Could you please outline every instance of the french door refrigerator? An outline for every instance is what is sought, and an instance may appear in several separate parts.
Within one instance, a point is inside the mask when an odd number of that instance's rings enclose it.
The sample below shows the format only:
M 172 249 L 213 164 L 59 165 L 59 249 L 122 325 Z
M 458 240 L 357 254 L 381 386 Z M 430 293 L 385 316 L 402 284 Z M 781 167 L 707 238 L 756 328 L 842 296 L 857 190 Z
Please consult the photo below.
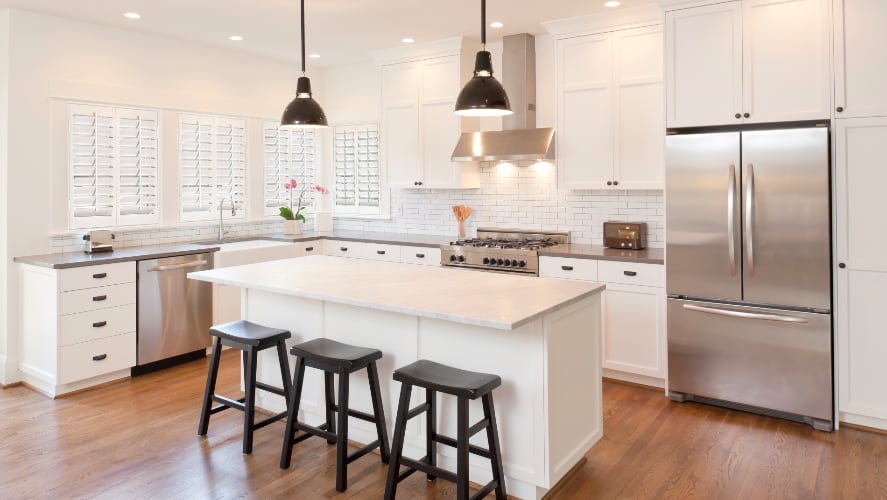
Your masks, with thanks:
M 677 134 L 666 136 L 666 245 L 668 365 L 668 395 L 674 401 L 697 400 L 806 422 L 821 430 L 832 430 L 833 412 L 829 134 L 826 125 L 801 128 Z

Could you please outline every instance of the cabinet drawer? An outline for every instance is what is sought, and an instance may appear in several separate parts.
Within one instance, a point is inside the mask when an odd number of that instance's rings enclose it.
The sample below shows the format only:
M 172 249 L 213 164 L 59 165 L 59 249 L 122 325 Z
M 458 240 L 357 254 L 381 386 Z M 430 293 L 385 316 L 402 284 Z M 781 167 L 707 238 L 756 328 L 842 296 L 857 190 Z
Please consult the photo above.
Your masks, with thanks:
M 630 263 L 614 261 L 598 261 L 598 277 L 599 281 L 609 283 L 619 283 L 660 287 L 664 287 L 664 266 L 659 264 L 648 264 Z
M 59 270 L 59 286 L 61 291 L 77 290 L 132 282 L 136 282 L 136 262 L 122 262 L 120 263 L 107 264 Z
M 362 243 L 356 250 L 356 257 L 371 260 L 376 260 L 394 262 L 400 262 L 401 248 L 399 245 L 393 245 L 369 243 Z
M 136 286 L 134 282 L 110 286 L 64 292 L 60 293 L 59 302 L 59 314 L 64 315 L 115 307 L 130 304 L 136 304 Z
M 402 246 L 400 250 L 401 254 L 401 262 L 406 263 L 433 266 L 440 266 L 441 258 L 441 253 L 440 248 Z
M 60 317 L 59 345 L 64 346 L 122 334 L 136 331 L 136 308 L 135 303 L 123 306 L 68 315 Z
M 542 256 L 539 260 L 540 269 L 539 272 L 540 277 L 544 277 L 590 281 L 598 281 L 598 262 L 595 260 Z
M 348 257 L 354 258 L 358 257 L 361 252 L 363 244 L 358 242 L 337 240 L 326 240 L 324 244 L 324 254 L 329 256 Z
M 61 347 L 59 351 L 59 384 L 64 384 L 89 378 L 129 368 L 136 365 L 136 335 L 134 331 L 129 333 Z

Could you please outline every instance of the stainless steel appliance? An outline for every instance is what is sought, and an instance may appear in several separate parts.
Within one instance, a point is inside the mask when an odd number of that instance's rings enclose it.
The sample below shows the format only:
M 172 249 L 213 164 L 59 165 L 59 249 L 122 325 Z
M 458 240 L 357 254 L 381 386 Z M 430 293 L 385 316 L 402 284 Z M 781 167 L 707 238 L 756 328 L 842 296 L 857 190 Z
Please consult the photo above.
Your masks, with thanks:
M 94 253 L 109 252 L 113 251 L 112 241 L 116 236 L 107 230 L 92 230 L 87 232 L 87 234 L 83 236 L 84 244 L 84 251 L 87 253 Z
M 802 128 L 678 134 L 666 137 L 666 251 L 669 397 L 678 401 L 693 399 L 805 421 L 822 430 L 832 430 L 833 402 L 831 299 L 830 180 L 828 128 L 824 125 Z
M 213 254 L 208 252 L 188 255 L 138 261 L 138 293 L 137 366 L 133 373 L 151 370 L 138 370 L 142 366 L 168 360 L 183 360 L 204 356 L 206 347 L 211 345 L 208 330 L 212 322 L 212 287 L 210 283 L 187 279 L 186 274 L 190 272 L 213 269 Z
M 478 228 L 476 238 L 460 240 L 441 246 L 441 266 L 530 275 L 537 276 L 539 271 L 538 254 L 541 249 L 569 243 L 569 232 L 551 232 L 508 229 Z

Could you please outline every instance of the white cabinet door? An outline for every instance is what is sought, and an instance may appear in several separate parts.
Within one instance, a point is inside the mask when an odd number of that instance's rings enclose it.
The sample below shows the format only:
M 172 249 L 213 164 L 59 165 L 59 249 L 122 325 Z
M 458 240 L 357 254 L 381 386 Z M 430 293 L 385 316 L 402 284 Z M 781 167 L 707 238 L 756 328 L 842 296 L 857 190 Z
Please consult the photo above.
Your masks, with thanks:
M 835 95 L 836 117 L 841 118 L 876 116 L 887 116 L 887 58 L 884 53 L 887 49 L 887 30 L 884 25 L 887 18 L 887 3 L 883 0 L 834 0 L 834 21 L 835 25 L 834 42 L 835 80 Z
M 420 139 L 419 79 L 422 63 L 414 62 L 383 66 L 382 71 L 382 137 L 383 159 L 386 166 L 387 184 L 392 187 L 412 187 L 421 177 L 421 164 L 419 151 Z
M 829 0 L 744 0 L 743 5 L 743 111 L 746 123 L 824 119 L 830 118 L 830 42 L 831 32 Z
M 612 36 L 608 33 L 561 40 L 558 44 L 558 108 L 557 161 L 561 185 L 570 189 L 604 189 L 613 181 L 612 94 Z
M 662 26 L 655 26 L 613 32 L 614 87 L 615 110 L 613 127 L 615 136 L 614 189 L 664 189 L 664 148 L 665 124 L 663 119 L 664 97 L 662 70 Z
M 742 22 L 740 1 L 735 1 L 709 6 L 667 12 L 665 18 L 665 35 L 667 106 L 666 120 L 668 128 L 742 123 Z
M 607 283 L 603 298 L 603 368 L 661 379 L 666 377 L 665 307 L 665 297 L 663 288 Z

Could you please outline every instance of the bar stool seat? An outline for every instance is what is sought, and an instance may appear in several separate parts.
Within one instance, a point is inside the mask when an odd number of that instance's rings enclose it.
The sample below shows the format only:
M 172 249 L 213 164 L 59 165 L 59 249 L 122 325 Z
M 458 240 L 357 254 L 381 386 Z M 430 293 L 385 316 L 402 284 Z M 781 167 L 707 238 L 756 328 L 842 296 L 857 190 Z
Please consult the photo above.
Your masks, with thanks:
M 292 336 L 289 330 L 271 328 L 247 321 L 240 320 L 210 327 L 209 334 L 215 337 L 198 429 L 198 435 L 207 435 L 210 416 L 226 409 L 233 408 L 244 412 L 243 454 L 252 453 L 253 431 L 268 425 L 285 417 L 287 413 L 283 412 L 272 416 L 259 422 L 255 422 L 255 391 L 259 389 L 283 396 L 287 399 L 292 390 L 285 341 Z M 235 400 L 215 393 L 221 353 L 222 345 L 241 350 L 244 374 L 244 397 Z M 258 352 L 272 347 L 276 347 L 283 385 L 282 389 L 256 381 Z M 219 403 L 219 406 L 212 407 L 213 402 Z
M 293 390 L 289 406 L 280 464 L 281 469 L 289 468 L 294 444 L 313 436 L 325 438 L 329 444 L 336 444 L 336 491 L 343 492 L 347 487 L 347 465 L 379 447 L 382 463 L 389 463 L 389 443 L 376 363 L 383 356 L 380 350 L 350 345 L 324 338 L 319 338 L 296 345 L 289 352 L 297 357 L 296 368 L 292 385 Z M 306 366 L 324 371 L 325 391 L 325 423 L 316 427 L 297 421 Z M 350 374 L 363 369 L 367 369 L 373 413 L 369 414 L 349 408 Z M 378 439 L 349 455 L 347 453 L 348 429 L 348 416 L 375 423 Z M 334 403 L 334 375 L 338 375 L 338 404 Z M 296 435 L 296 431 L 302 431 L 301 435 Z
M 396 370 L 393 376 L 394 380 L 401 382 L 401 387 L 384 498 L 390 500 L 395 498 L 398 483 L 418 470 L 426 473 L 426 477 L 430 481 L 440 477 L 457 484 L 456 496 L 458 500 L 468 500 L 469 453 L 489 458 L 494 478 L 470 498 L 481 498 L 494 490 L 497 500 L 506 500 L 503 466 L 492 394 L 493 389 L 501 385 L 501 379 L 498 375 L 468 371 L 427 360 L 420 360 Z M 420 459 L 414 459 L 402 456 L 407 421 L 423 413 L 426 417 L 426 456 Z M 457 397 L 457 439 L 437 433 L 436 396 L 437 391 Z M 455 473 L 436 466 L 436 447 L 438 443 L 457 448 L 457 464 Z M 482 420 L 469 426 L 468 402 L 481 397 L 484 415 Z M 426 402 L 414 408 L 409 407 L 413 386 L 426 388 Z M 469 439 L 480 430 L 487 430 L 488 449 L 469 444 Z M 407 466 L 404 472 L 400 471 L 400 464 Z

